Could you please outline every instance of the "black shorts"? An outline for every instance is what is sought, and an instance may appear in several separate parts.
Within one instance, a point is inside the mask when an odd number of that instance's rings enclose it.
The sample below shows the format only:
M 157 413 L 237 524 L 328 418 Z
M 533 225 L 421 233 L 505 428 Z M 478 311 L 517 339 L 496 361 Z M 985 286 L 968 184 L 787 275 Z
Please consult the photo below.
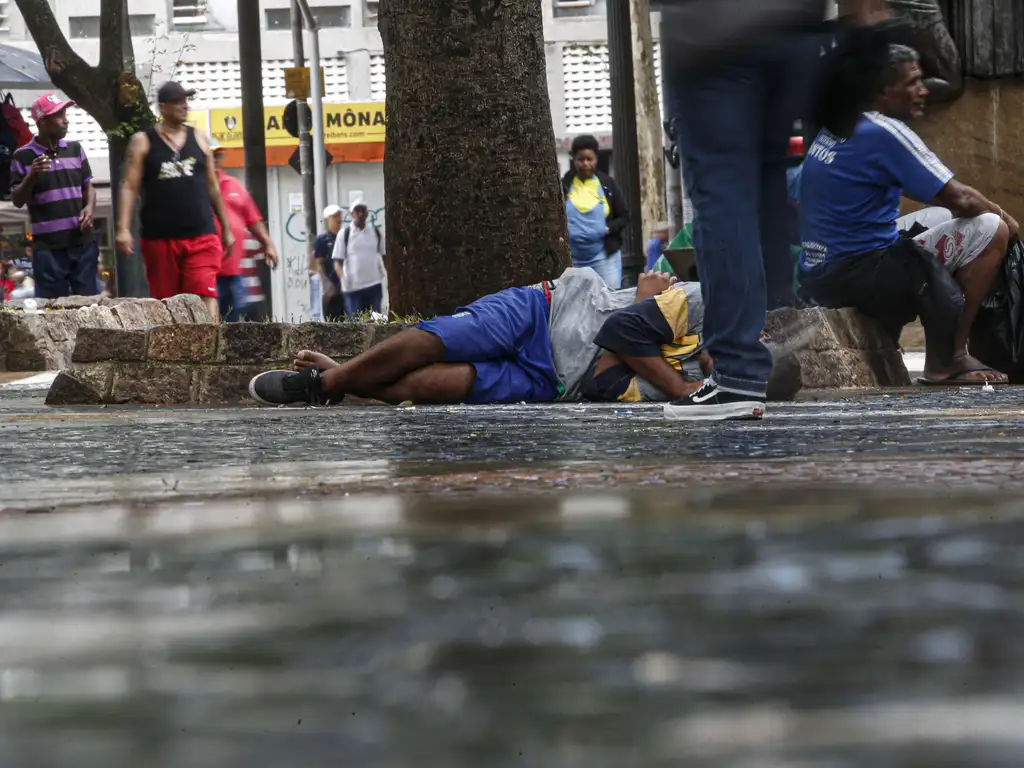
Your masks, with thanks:
M 879 323 L 897 345 L 904 325 L 920 317 L 926 333 L 928 346 L 943 358 L 953 353 L 956 330 L 963 312 L 964 300 L 962 290 L 940 261 L 908 238 L 902 238 L 890 247 L 849 258 L 814 272 L 800 272 L 801 293 L 826 308 L 854 308 Z

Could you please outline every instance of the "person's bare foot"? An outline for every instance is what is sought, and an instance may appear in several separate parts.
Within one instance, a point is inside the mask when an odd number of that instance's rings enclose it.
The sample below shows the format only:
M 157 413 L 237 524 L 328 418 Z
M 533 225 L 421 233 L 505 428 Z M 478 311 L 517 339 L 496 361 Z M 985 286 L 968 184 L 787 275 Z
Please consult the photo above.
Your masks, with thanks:
M 948 367 L 942 368 L 926 366 L 924 373 L 924 378 L 928 383 L 967 384 L 990 383 L 999 384 L 1008 382 L 1008 376 L 987 366 L 977 359 L 965 354 L 953 358 Z
M 341 365 L 326 355 L 308 350 L 303 350 L 299 352 L 294 361 L 294 366 L 296 370 L 300 370 L 316 367 L 323 371 L 337 367 Z

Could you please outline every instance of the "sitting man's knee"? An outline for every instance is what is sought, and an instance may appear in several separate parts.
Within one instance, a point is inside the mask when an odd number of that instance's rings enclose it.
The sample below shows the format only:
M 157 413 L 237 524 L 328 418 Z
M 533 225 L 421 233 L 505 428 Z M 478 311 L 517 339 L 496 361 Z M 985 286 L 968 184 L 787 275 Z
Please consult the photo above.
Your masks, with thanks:
M 1000 254 L 1000 258 L 1004 258 L 1009 242 L 1009 227 L 999 214 L 988 212 L 977 217 L 977 226 L 985 233 L 991 232 L 992 236 L 989 242 L 997 246 Z

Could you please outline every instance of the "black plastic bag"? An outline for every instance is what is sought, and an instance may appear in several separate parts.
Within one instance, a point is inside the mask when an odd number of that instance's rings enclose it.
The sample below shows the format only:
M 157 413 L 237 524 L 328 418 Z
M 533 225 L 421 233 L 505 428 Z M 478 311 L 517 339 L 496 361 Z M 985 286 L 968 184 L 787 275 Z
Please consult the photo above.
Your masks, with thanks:
M 981 307 L 972 327 L 969 339 L 969 353 L 990 367 L 1007 374 L 1012 384 L 1024 383 L 1024 245 L 1018 242 L 1009 251 L 993 288 Z

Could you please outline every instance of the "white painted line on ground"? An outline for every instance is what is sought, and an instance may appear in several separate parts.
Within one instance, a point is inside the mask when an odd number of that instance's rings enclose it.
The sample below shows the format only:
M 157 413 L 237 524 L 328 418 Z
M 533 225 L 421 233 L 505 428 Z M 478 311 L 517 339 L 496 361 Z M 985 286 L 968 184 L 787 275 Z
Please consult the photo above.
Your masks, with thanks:
M 0 390 L 35 389 L 49 387 L 53 382 L 59 373 L 55 372 L 45 372 L 40 374 L 28 375 L 26 378 L 2 384 L 0 384 Z

